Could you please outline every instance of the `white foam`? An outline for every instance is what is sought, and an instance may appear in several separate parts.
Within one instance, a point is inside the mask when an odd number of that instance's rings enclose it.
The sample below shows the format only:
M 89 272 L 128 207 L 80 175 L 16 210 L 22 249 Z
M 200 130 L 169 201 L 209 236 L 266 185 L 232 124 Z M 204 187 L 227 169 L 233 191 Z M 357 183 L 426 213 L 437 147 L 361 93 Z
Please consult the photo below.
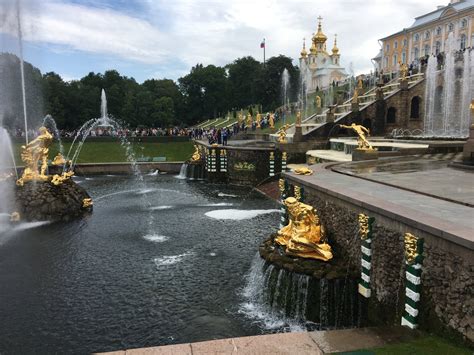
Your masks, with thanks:
M 248 317 L 248 318 L 256 320 L 262 324 L 265 328 L 270 330 L 281 329 L 292 332 L 302 332 L 306 330 L 303 324 L 301 324 L 296 321 L 288 319 L 283 316 L 282 312 L 278 312 L 272 311 L 266 306 L 250 302 L 246 302 L 241 304 L 238 312 Z
M 137 194 L 145 194 L 159 190 L 155 188 L 144 188 L 146 189 L 142 189 L 137 192 Z
M 223 209 L 219 210 L 215 210 L 204 213 L 207 216 L 214 219 L 225 220 L 242 220 L 254 218 L 258 216 L 272 213 L 276 213 L 281 212 L 276 209 L 260 210 L 249 210 L 227 209 Z
M 238 197 L 238 195 L 228 194 L 220 192 L 218 194 L 219 197 Z
M 231 203 L 227 203 L 223 202 L 221 203 L 216 203 L 200 204 L 197 206 L 202 207 L 211 207 L 228 206 L 232 206 L 235 204 Z
M 157 176 L 159 174 L 159 170 L 157 168 L 155 171 L 151 172 L 148 174 L 146 175 L 151 176 Z
M 187 252 L 179 255 L 165 256 L 159 258 L 155 258 L 154 261 L 157 267 L 164 266 L 172 265 L 182 261 L 182 260 L 188 256 L 192 255 L 192 252 Z
M 144 238 L 144 239 L 149 241 L 157 243 L 161 243 L 166 241 L 169 240 L 169 237 L 163 235 L 153 234 L 149 234 L 142 237 Z
M 168 205 L 165 205 L 161 206 L 155 206 L 150 208 L 150 210 L 162 210 L 171 209 L 175 206 Z
M 36 228 L 40 226 L 45 225 L 51 223 L 48 221 L 39 221 L 35 222 L 21 222 L 13 227 L 12 230 L 13 231 L 20 231 L 29 229 Z

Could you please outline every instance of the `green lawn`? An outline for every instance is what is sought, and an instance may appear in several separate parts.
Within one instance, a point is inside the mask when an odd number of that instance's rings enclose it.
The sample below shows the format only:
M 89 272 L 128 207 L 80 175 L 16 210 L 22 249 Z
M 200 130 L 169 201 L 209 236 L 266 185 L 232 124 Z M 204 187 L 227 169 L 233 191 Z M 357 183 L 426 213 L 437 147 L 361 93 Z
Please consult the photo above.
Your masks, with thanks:
M 188 141 L 184 142 L 177 142 L 157 143 L 153 142 L 139 143 L 131 143 L 132 149 L 136 157 L 166 157 L 166 161 L 185 161 L 191 157 L 193 150 L 193 142 Z M 77 162 L 82 163 L 117 162 L 123 162 L 127 161 L 125 150 L 118 141 L 96 142 L 98 141 L 88 142 L 86 141 L 83 146 Z M 15 158 L 17 162 L 21 162 L 20 155 L 21 143 L 14 144 L 15 154 Z M 58 152 L 58 144 L 53 144 L 50 148 L 50 152 L 49 156 L 52 160 Z M 70 147 L 70 143 L 64 143 L 64 150 L 66 155 Z
M 338 353 L 340 354 L 349 355 L 427 355 L 466 355 L 473 354 L 473 351 L 465 347 L 462 347 L 449 342 L 441 338 L 433 336 L 428 336 L 399 344 L 395 344 L 389 345 L 379 348 L 349 352 Z

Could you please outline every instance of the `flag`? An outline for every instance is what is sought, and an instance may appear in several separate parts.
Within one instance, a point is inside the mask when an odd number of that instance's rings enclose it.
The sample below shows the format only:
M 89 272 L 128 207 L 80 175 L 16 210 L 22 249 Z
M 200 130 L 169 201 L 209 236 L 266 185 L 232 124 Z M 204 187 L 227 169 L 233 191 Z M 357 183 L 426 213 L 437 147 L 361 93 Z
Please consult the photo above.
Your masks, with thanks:
M 265 41 L 262 41 L 260 45 L 260 48 L 265 48 Z

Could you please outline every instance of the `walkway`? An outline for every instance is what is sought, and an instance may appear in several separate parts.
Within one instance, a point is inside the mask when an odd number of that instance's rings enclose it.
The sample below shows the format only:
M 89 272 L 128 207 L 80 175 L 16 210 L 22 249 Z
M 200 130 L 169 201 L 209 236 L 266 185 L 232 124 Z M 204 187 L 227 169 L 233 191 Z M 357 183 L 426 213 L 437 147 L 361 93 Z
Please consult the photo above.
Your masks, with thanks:
M 389 344 L 398 343 L 411 340 L 420 336 L 419 332 L 403 327 L 384 327 L 382 328 L 367 328 L 297 333 L 285 333 L 215 340 L 192 343 L 135 349 L 105 353 L 109 355 L 143 355 L 147 354 L 160 355 L 178 355 L 239 354 L 304 355 L 326 354 L 337 352 L 343 352 L 380 347 Z

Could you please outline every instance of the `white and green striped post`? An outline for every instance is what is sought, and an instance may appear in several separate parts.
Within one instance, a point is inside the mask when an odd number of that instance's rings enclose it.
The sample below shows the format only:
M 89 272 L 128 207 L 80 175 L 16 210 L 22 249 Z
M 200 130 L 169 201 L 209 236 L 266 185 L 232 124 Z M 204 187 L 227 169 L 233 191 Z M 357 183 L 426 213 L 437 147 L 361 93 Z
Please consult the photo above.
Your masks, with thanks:
M 361 278 L 358 287 L 358 291 L 362 296 L 366 298 L 370 298 L 371 294 L 371 276 L 372 236 L 372 224 L 374 223 L 375 219 L 366 215 L 361 213 L 358 217 L 359 225 L 359 236 L 361 239 Z
M 216 150 L 214 149 L 211 150 L 210 159 L 210 172 L 215 172 L 217 171 L 216 166 L 217 161 L 216 154 Z
M 405 275 L 405 308 L 402 317 L 401 324 L 410 328 L 413 329 L 417 328 L 418 324 L 417 320 L 419 312 L 419 307 L 421 291 L 421 279 L 423 256 L 423 239 L 417 237 L 410 233 L 405 233 L 404 237 L 405 251 L 405 262 L 406 266 Z
M 280 229 L 287 225 L 288 225 L 289 221 L 288 220 L 288 216 L 287 211 L 284 204 L 284 200 L 288 197 L 287 195 L 288 185 L 285 179 L 281 178 L 279 180 L 280 200 L 281 204 L 280 205 L 280 223 L 279 227 Z
M 220 172 L 227 172 L 227 153 L 225 149 L 221 149 L 220 152 Z
M 270 152 L 269 163 L 269 176 L 271 177 L 275 176 L 275 156 L 273 151 Z
M 205 163 L 205 171 L 208 172 L 209 172 L 210 166 L 210 153 L 209 149 L 206 148 L 205 151 L 205 158 L 206 156 Z
M 287 169 L 287 154 L 286 152 L 282 152 L 281 168 L 281 172 L 285 172 Z

